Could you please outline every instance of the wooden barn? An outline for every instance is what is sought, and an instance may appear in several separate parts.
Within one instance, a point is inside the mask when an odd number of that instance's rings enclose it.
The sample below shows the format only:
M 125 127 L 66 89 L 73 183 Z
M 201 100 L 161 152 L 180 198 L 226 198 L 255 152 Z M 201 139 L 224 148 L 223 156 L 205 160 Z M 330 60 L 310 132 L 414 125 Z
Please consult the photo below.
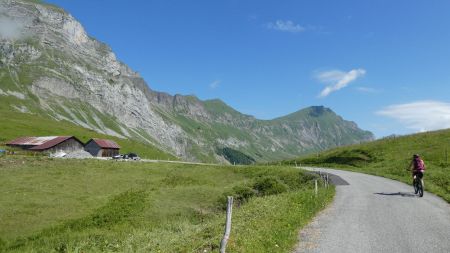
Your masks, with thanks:
M 85 146 L 85 150 L 91 154 L 92 156 L 99 157 L 111 157 L 115 156 L 119 154 L 120 146 L 115 142 L 111 140 L 103 139 L 94 139 L 96 138 L 89 140 Z
M 61 152 L 68 153 L 76 151 L 83 150 L 84 146 L 82 142 L 73 136 L 47 136 L 43 137 L 21 137 L 7 143 L 5 144 L 10 147 L 20 148 L 26 150 L 40 152 L 54 153 Z

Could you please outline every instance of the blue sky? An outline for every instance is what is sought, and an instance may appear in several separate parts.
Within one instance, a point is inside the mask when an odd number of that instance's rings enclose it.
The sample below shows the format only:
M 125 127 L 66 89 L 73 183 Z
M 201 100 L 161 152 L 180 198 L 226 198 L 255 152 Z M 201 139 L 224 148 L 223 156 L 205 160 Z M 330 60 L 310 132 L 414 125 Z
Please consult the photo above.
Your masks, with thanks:
M 450 127 L 450 14 L 450 1 L 441 0 L 427 1 L 421 0 L 333 1 L 298 1 L 225 0 L 183 1 L 162 0 L 138 1 L 47 0 L 64 8 L 80 21 L 90 35 L 110 45 L 118 58 L 140 73 L 152 89 L 173 94 L 194 94 L 203 99 L 219 98 L 241 112 L 263 119 L 269 119 L 285 115 L 311 105 L 323 105 L 329 107 L 346 119 L 355 121 L 361 128 L 372 131 L 378 137 L 394 134 L 404 134 Z

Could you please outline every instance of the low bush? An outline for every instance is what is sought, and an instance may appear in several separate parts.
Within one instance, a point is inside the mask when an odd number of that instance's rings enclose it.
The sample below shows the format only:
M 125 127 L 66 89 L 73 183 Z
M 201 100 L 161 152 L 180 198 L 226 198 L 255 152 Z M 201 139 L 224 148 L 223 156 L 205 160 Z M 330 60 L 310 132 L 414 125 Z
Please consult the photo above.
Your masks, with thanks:
M 289 187 L 279 179 L 275 177 L 271 176 L 267 176 L 267 177 L 258 178 L 255 183 L 254 185 L 254 189 L 256 190 L 258 195 L 263 196 L 272 195 L 282 193 L 288 191 Z
M 233 196 L 235 205 L 239 207 L 244 204 L 248 202 L 251 198 L 255 197 L 257 193 L 258 192 L 251 187 L 246 185 L 239 185 L 234 187 L 233 187 L 231 191 L 224 193 L 219 199 L 219 205 L 221 209 L 225 210 L 227 206 L 227 196 Z

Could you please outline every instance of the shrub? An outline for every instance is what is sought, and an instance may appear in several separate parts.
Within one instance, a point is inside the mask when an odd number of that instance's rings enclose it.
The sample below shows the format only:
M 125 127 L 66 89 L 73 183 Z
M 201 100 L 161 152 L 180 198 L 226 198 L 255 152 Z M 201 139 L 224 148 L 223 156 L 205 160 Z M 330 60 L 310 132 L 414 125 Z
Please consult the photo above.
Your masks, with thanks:
M 258 194 L 263 196 L 277 194 L 285 192 L 288 190 L 288 186 L 282 182 L 282 181 L 275 177 L 271 176 L 266 176 L 268 177 L 262 177 L 257 179 L 253 187 L 257 192 Z
M 227 196 L 233 196 L 234 198 L 234 203 L 238 206 L 239 206 L 249 201 L 252 197 L 256 196 L 257 191 L 248 186 L 244 185 L 240 185 L 232 188 L 232 190 L 223 194 L 220 198 L 219 201 L 220 206 L 222 209 L 226 209 L 227 203 Z
M 276 177 L 280 179 L 282 183 L 286 184 L 288 186 L 289 190 L 295 190 L 303 187 L 310 181 L 312 181 L 317 178 L 317 175 L 310 173 L 305 173 L 301 171 L 299 171 L 295 173 L 281 173 Z
M 247 202 L 248 200 L 256 195 L 256 191 L 250 187 L 246 186 L 237 186 L 233 188 L 233 190 L 235 194 L 235 200 L 238 205 L 240 205 Z

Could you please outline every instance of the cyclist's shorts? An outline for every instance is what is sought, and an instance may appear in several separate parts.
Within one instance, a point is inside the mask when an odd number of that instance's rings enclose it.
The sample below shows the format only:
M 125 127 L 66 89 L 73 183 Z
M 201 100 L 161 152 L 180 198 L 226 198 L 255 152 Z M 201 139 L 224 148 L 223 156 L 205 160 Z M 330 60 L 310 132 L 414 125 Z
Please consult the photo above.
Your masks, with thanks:
M 413 176 L 417 175 L 419 178 L 420 179 L 424 178 L 423 177 L 423 171 L 414 171 Z

